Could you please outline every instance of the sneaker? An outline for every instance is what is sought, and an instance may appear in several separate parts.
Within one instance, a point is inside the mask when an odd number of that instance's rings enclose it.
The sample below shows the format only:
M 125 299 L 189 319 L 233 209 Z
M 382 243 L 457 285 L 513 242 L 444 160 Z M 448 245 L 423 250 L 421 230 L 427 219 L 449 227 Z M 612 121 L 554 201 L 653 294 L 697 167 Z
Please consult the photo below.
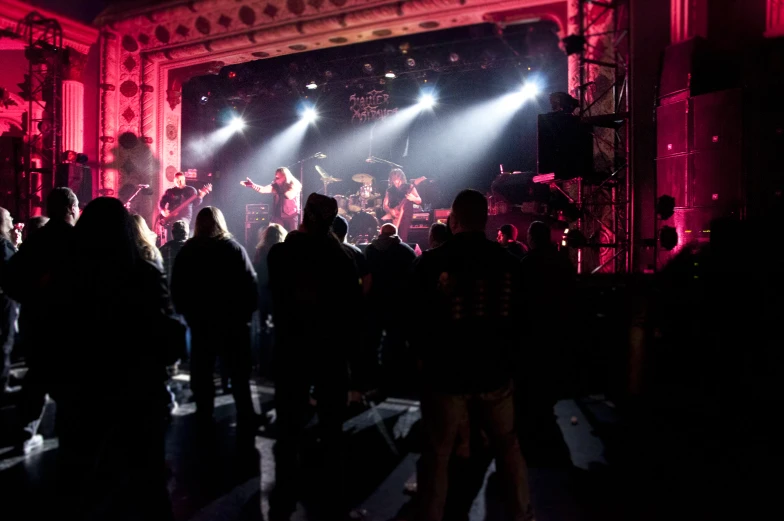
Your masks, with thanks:
M 43 436 L 39 434 L 35 434 L 30 438 L 23 442 L 23 451 L 26 456 L 37 450 L 43 447 Z

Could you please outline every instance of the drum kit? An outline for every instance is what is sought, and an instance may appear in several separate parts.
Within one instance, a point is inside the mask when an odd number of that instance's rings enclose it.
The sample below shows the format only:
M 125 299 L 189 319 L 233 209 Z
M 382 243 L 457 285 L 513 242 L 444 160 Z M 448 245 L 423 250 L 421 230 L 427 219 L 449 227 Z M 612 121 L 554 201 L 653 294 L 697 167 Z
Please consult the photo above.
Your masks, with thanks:
M 374 239 L 379 234 L 379 217 L 384 215 L 382 195 L 374 190 L 373 185 L 374 177 L 366 173 L 357 173 L 350 178 L 361 186 L 355 193 L 347 194 L 336 194 L 331 196 L 338 202 L 338 212 L 349 221 L 349 241 L 353 243 L 367 243 Z M 319 174 L 324 185 L 324 193 L 328 195 L 328 185 L 342 180 L 330 175 L 321 167 L 316 164 L 315 168 Z

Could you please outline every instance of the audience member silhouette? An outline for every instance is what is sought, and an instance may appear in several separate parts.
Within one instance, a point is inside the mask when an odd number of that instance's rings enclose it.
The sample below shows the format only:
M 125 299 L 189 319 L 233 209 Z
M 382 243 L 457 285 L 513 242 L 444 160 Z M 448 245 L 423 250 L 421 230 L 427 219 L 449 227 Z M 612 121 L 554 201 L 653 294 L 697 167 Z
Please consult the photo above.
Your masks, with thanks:
M 0 292 L 0 351 L 0 394 L 5 392 L 9 381 L 11 357 L 11 353 L 14 346 L 16 325 L 19 309 L 18 303 L 4 293 Z M 0 277 L 4 277 L 8 263 L 17 250 L 12 241 L 10 233 L 13 226 L 13 221 L 9 212 L 4 208 L 0 208 Z
M 569 368 L 578 338 L 576 334 L 576 306 L 575 270 L 565 253 L 559 251 L 551 239 L 551 228 L 542 221 L 535 221 L 529 226 L 527 238 L 530 249 L 522 261 L 522 289 L 525 296 L 525 333 L 522 340 L 526 346 L 516 364 L 516 399 L 518 426 L 522 449 L 529 465 L 536 467 L 562 467 L 571 465 L 569 452 L 557 423 L 553 408 L 558 399 L 567 395 L 572 373 Z
M 525 463 L 521 453 L 515 428 L 511 360 L 519 345 L 515 331 L 521 318 L 519 306 L 520 273 L 518 261 L 500 245 L 487 239 L 485 235 L 488 208 L 487 201 L 481 193 L 464 189 L 454 200 L 450 217 L 450 226 L 454 236 L 441 247 L 426 251 L 415 263 L 413 276 L 419 304 L 411 315 L 415 321 L 411 338 L 422 361 L 422 403 L 423 445 L 419 478 L 421 505 L 420 520 L 439 521 L 443 518 L 448 489 L 449 464 L 459 432 L 467 417 L 472 426 L 484 429 L 495 452 L 498 468 L 506 487 L 511 515 L 517 520 L 533 519 Z
M 372 279 L 372 285 L 369 294 L 372 315 L 370 324 L 371 338 L 380 351 L 381 371 L 381 385 L 386 393 L 407 394 L 412 392 L 411 386 L 414 362 L 407 344 L 405 329 L 406 321 L 400 312 L 412 298 L 408 285 L 409 275 L 412 263 L 416 257 L 414 250 L 400 238 L 394 225 L 388 223 L 381 226 L 381 234 L 366 247 L 366 255 Z
M 189 231 L 187 222 L 183 220 L 178 220 L 171 224 L 171 239 L 166 242 L 160 249 L 160 253 L 162 257 L 164 270 L 167 276 L 167 280 L 171 283 L 171 277 L 175 260 L 180 250 L 187 240 Z
M 102 197 L 88 203 L 73 231 L 64 261 L 56 267 L 53 294 L 69 296 L 57 301 L 50 313 L 53 323 L 49 327 L 58 332 L 56 349 L 50 349 L 50 375 L 53 379 L 52 393 L 57 403 L 57 425 L 60 486 L 65 510 L 60 517 L 72 519 L 171 519 L 171 512 L 165 480 L 164 433 L 160 411 L 164 384 L 164 369 L 181 355 L 170 346 L 181 346 L 184 340 L 174 344 L 163 337 L 174 322 L 165 276 L 156 266 L 144 259 L 137 246 L 133 219 L 118 199 Z
M 347 346 L 343 331 L 335 326 L 333 309 L 347 316 L 355 316 L 361 296 L 358 271 L 354 262 L 330 230 L 339 207 L 333 198 L 311 193 L 304 209 L 303 222 L 299 230 L 289 233 L 285 242 L 274 246 L 268 256 L 275 336 L 274 371 L 278 437 L 275 447 L 276 485 L 270 499 L 270 520 L 275 521 L 288 519 L 294 511 L 302 481 L 298 470 L 304 431 L 307 424 L 311 386 L 315 389 L 321 444 L 326 455 L 321 464 L 324 473 L 321 480 L 320 502 L 324 518 L 338 521 L 347 515 L 348 509 L 343 490 L 343 465 L 342 430 L 349 389 L 349 372 Z
M 214 409 L 214 371 L 217 356 L 227 366 L 231 380 L 239 426 L 244 429 L 253 429 L 257 421 L 249 384 L 251 372 L 250 321 L 258 303 L 257 279 L 251 261 L 245 250 L 228 232 L 224 216 L 218 208 L 209 206 L 201 209 L 196 218 L 194 235 L 182 248 L 175 261 L 172 279 L 172 295 L 176 309 L 186 320 L 191 330 L 191 385 L 197 409 L 196 414 L 203 426 L 211 423 Z
M 29 237 L 23 242 L 18 253 L 12 257 L 3 276 L 2 285 L 4 292 L 20 303 L 19 328 L 19 347 L 23 351 L 28 369 L 23 381 L 19 412 L 19 418 L 24 428 L 18 427 L 17 449 L 26 452 L 43 443 L 41 436 L 37 433 L 45 402 L 46 395 L 51 389 L 54 379 L 53 350 L 58 349 L 60 336 L 51 326 L 53 318 L 61 305 L 61 299 L 53 290 L 54 271 L 62 266 L 72 238 L 73 227 L 79 216 L 79 202 L 73 191 L 66 187 L 56 187 L 48 194 L 46 208 L 49 219 L 41 229 L 33 233 L 33 227 L 28 228 Z

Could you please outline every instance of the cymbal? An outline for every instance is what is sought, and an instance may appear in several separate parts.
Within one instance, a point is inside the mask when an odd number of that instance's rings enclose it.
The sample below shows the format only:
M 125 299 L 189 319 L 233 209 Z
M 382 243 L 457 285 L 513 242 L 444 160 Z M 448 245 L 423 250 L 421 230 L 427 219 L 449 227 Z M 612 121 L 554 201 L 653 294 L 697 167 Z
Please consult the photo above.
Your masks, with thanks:
M 329 177 L 328 173 L 320 166 L 318 165 L 314 165 L 316 170 L 322 178 L 323 177 Z
M 322 182 L 327 183 L 339 182 L 342 180 L 328 175 L 322 177 Z
M 374 179 L 374 177 L 368 174 L 364 173 L 359 173 L 354 175 L 351 179 L 356 182 L 367 184 L 371 183 Z

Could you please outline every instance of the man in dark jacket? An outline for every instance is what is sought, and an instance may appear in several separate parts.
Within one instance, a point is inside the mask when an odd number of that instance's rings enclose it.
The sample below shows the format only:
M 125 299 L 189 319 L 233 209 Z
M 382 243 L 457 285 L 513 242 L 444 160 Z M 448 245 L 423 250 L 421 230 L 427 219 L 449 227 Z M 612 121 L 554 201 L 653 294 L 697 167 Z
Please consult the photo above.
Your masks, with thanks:
M 243 428 L 253 427 L 257 419 L 252 400 L 249 382 L 251 372 L 250 323 L 252 314 L 258 306 L 257 280 L 251 261 L 245 250 L 229 233 L 222 213 L 218 208 L 207 206 L 198 213 L 193 238 L 187 241 L 176 258 L 172 275 L 172 297 L 176 311 L 185 317 L 192 333 L 191 364 L 191 385 L 199 419 L 202 424 L 211 422 L 214 406 L 213 372 L 217 356 L 228 366 L 237 413 L 238 425 Z
M 514 520 L 532 519 L 525 463 L 521 454 L 515 429 L 512 394 L 512 362 L 516 354 L 510 350 L 519 322 L 520 277 L 519 262 L 500 245 L 486 239 L 484 232 L 487 219 L 487 201 L 481 193 L 465 189 L 454 200 L 450 217 L 450 226 L 454 236 L 440 247 L 424 252 L 414 266 L 414 285 L 420 296 L 418 309 L 410 316 L 416 317 L 412 341 L 421 359 L 423 372 L 422 417 L 424 435 L 421 468 L 418 481 L 422 498 L 421 520 L 441 521 L 446 500 L 449 463 L 459 430 L 465 418 L 484 429 L 495 451 L 498 468 L 506 487 Z
M 412 263 L 416 257 L 414 250 L 399 237 L 394 224 L 384 224 L 381 228 L 381 234 L 365 249 L 373 283 L 369 294 L 372 317 L 371 324 L 371 338 L 381 353 L 382 385 L 388 393 L 405 393 L 411 390 L 402 386 L 412 382 L 411 373 L 413 363 L 408 352 L 405 333 L 406 319 L 403 312 L 405 303 L 409 301 L 411 296 L 407 286 Z
M 27 426 L 20 442 L 26 453 L 43 443 L 41 436 L 37 434 L 38 424 L 45 402 L 46 393 L 52 389 L 52 350 L 56 348 L 54 335 L 51 326 L 53 316 L 63 304 L 52 291 L 52 280 L 55 272 L 63 265 L 72 238 L 73 228 L 79 216 L 79 202 L 73 191 L 66 187 L 59 187 L 52 190 L 47 198 L 46 208 L 49 220 L 43 227 L 24 241 L 18 253 L 12 257 L 3 273 L 3 291 L 20 304 L 19 329 L 20 340 L 19 345 L 24 353 L 29 370 L 23 380 L 21 418 Z
M 361 296 L 359 273 L 354 262 L 330 230 L 337 212 L 337 203 L 333 198 L 311 193 L 304 210 L 303 223 L 299 230 L 288 234 L 285 242 L 274 246 L 270 251 L 268 261 L 275 330 L 274 370 L 278 436 L 275 448 L 276 472 L 276 487 L 270 499 L 270 521 L 287 520 L 295 508 L 301 483 L 298 478 L 298 466 L 302 436 L 306 426 L 311 386 L 315 388 L 320 436 L 326 456 L 322 466 L 328 473 L 322 481 L 324 518 L 339 521 L 344 518 L 348 510 L 342 490 L 342 426 L 345 416 L 349 388 L 348 343 L 342 330 L 335 326 L 333 310 L 338 309 L 346 316 L 356 316 Z

